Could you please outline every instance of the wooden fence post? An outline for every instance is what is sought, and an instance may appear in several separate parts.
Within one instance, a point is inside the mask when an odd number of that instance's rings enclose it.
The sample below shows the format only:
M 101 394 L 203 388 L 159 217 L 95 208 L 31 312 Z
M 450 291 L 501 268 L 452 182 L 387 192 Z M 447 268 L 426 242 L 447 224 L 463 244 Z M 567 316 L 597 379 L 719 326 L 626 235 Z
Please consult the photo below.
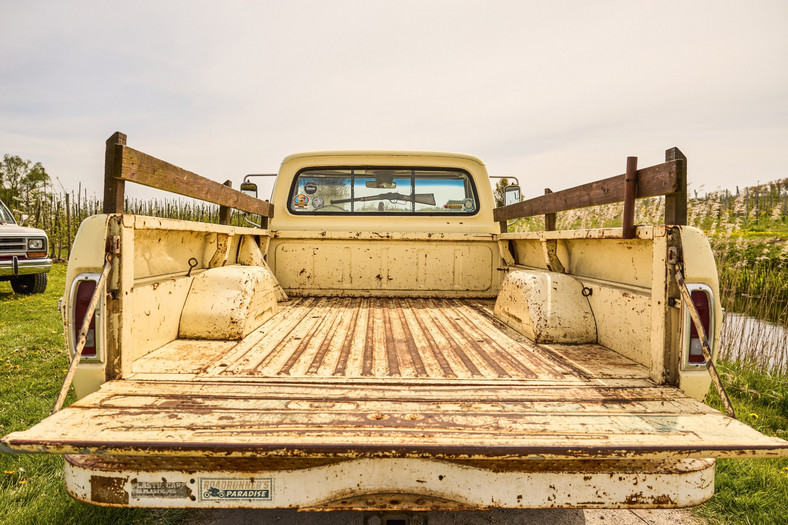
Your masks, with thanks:
M 666 150 L 666 161 L 676 161 L 677 177 L 680 188 L 677 192 L 667 195 L 665 199 L 665 224 L 676 225 L 687 225 L 687 157 L 676 147 Z
M 125 181 L 118 178 L 121 173 L 121 163 L 122 159 L 116 153 L 116 145 L 126 145 L 127 136 L 120 132 L 116 132 L 106 140 L 105 161 L 103 213 L 123 213 L 124 205 Z

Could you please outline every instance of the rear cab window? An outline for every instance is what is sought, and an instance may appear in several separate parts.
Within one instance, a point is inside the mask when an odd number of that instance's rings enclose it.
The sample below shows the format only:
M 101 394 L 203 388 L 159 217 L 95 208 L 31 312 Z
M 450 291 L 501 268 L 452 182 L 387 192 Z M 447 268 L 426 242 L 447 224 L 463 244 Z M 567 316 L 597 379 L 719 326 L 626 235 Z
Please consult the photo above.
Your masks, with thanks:
M 472 178 L 465 170 L 451 169 L 384 167 L 327 167 L 323 168 L 309 168 L 299 171 L 293 181 L 288 201 L 288 208 L 291 213 L 301 215 L 473 215 L 478 212 L 478 197 Z

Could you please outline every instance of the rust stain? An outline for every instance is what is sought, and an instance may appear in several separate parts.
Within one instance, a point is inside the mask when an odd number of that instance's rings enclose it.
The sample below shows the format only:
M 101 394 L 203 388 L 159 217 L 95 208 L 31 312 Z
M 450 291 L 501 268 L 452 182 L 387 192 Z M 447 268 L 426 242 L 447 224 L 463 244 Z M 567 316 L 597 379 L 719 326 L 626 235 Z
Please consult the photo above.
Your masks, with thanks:
M 97 503 L 101 503 L 113 505 L 128 505 L 129 501 L 129 494 L 125 489 L 125 485 L 129 477 L 119 477 L 109 476 L 93 475 L 90 477 L 91 497 L 91 501 Z

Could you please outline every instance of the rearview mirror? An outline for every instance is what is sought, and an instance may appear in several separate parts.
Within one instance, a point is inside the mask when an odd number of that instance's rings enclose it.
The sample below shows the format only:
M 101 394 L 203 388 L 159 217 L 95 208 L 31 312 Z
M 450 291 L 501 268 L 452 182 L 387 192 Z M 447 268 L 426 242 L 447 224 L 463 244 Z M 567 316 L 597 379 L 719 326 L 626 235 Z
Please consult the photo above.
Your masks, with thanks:
M 374 181 L 367 181 L 365 185 L 367 188 L 378 189 L 396 189 L 396 182 L 392 181 L 385 181 L 381 180 L 381 181 L 376 180 Z
M 243 182 L 240 187 L 240 191 L 245 194 L 251 197 L 257 198 L 257 184 L 250 182 Z
M 504 190 L 504 205 L 509 205 L 521 202 L 521 194 L 520 187 L 516 185 L 508 185 Z

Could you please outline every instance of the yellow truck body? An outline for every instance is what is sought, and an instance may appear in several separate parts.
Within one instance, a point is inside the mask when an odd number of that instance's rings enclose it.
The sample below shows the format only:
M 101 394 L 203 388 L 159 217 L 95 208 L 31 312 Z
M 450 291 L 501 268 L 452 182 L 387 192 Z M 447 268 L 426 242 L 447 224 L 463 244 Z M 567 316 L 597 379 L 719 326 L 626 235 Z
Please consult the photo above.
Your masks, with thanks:
M 275 211 L 267 228 L 249 228 L 120 214 L 95 215 L 82 222 L 69 263 L 62 315 L 74 349 L 75 292 L 82 281 L 96 280 L 110 252 L 112 267 L 96 313 L 95 356 L 82 356 L 74 382 L 78 401 L 26 431 L 3 437 L 5 451 L 65 454 L 67 490 L 78 500 L 108 506 L 415 510 L 544 507 L 679 507 L 699 504 L 713 495 L 714 457 L 785 457 L 788 442 L 765 436 L 701 403 L 711 384 L 705 363 L 689 362 L 689 317 L 672 284 L 671 253 L 681 253 L 686 282 L 709 299 L 710 338 L 715 354 L 722 315 L 715 264 L 706 238 L 695 228 L 674 225 L 638 226 L 634 238 L 623 239 L 621 229 L 501 233 L 493 215 L 493 193 L 482 161 L 467 155 L 406 152 L 324 152 L 287 157 L 281 166 L 271 200 Z M 419 193 L 419 185 L 434 179 L 467 197 L 444 199 L 443 188 Z M 320 176 L 351 181 L 354 191 L 321 187 Z M 391 198 L 373 201 L 383 191 Z

